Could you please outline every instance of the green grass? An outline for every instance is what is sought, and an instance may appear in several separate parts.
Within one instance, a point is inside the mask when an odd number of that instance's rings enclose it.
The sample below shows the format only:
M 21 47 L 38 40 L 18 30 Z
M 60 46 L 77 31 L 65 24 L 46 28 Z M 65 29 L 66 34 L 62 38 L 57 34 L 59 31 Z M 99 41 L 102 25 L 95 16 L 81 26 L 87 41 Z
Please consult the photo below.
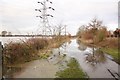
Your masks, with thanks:
M 114 58 L 115 61 L 119 62 L 118 59 L 119 61 L 118 53 L 119 55 L 120 53 L 119 53 L 117 47 L 116 49 L 110 48 L 102 48 L 101 50 L 106 53 L 110 55 Z
M 50 55 L 51 53 L 52 55 L 52 51 L 50 51 L 46 53 L 41 53 L 40 55 L 40 59 L 47 59 Z
M 82 70 L 81 68 L 80 70 L 79 64 L 76 59 L 72 58 L 71 57 L 70 62 L 68 62 L 67 66 L 69 67 L 65 69 L 57 72 L 56 74 L 57 78 L 85 78 L 85 74 Z

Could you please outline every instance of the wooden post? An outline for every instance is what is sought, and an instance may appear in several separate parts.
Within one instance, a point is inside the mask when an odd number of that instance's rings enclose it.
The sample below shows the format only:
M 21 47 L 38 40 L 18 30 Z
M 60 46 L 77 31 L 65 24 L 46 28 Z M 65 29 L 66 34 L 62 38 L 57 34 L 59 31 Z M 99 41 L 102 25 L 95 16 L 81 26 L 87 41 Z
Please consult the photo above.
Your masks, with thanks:
M 2 80 L 2 56 L 3 46 L 1 42 L 0 43 L 0 77 Z
M 2 53 L 2 43 L 0 41 L 0 56 Z

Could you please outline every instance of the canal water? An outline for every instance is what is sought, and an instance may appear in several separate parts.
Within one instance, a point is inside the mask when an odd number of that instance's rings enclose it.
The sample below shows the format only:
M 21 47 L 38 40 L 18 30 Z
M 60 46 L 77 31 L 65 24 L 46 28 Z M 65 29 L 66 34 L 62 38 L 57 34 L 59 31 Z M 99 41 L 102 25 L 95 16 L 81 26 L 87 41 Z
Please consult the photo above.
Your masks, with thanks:
M 53 54 L 47 59 L 40 60 L 36 60 L 23 64 L 15 66 L 15 68 L 23 68 L 18 72 L 14 73 L 11 77 L 18 78 L 56 78 L 55 73 L 60 70 L 65 69 L 66 67 L 67 62 L 71 59 L 69 58 L 74 58 L 79 62 L 81 69 L 82 67 L 83 72 L 87 74 L 89 77 L 90 78 L 114 78 L 113 74 L 114 75 L 118 77 L 118 64 L 112 60 L 113 58 L 111 56 L 104 53 L 94 53 L 93 55 L 93 48 L 86 46 L 80 42 L 79 42 L 75 39 L 73 39 L 69 42 L 64 43 L 61 47 L 53 49 Z
M 116 62 L 112 61 L 112 57 L 106 54 L 102 53 L 95 53 L 94 56 L 96 59 L 92 59 L 93 57 L 92 58 L 93 54 L 93 49 L 82 44 L 82 43 L 75 41 L 77 40 L 72 40 L 71 44 L 66 47 L 66 54 L 71 57 L 73 57 L 78 60 L 79 63 L 84 72 L 86 72 L 89 77 L 92 78 L 113 78 L 113 77 L 109 71 L 110 70 L 113 74 L 118 73 L 118 64 Z M 80 44 L 77 44 L 78 43 Z

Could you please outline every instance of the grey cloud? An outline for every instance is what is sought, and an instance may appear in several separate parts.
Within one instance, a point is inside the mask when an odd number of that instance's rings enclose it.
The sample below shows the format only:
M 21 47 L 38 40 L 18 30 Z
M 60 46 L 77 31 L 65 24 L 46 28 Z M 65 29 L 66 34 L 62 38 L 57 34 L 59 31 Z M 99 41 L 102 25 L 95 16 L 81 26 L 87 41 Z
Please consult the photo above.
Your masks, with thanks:
M 118 11 L 117 10 L 118 0 L 102 0 L 98 1 L 94 0 L 63 0 L 65 1 L 59 0 L 50 0 L 53 1 L 53 5 L 48 4 L 48 6 L 51 6 L 55 8 L 55 12 L 47 11 L 54 15 L 54 18 L 50 18 L 52 24 L 55 25 L 56 25 L 63 21 L 63 23 L 69 26 L 68 31 L 73 34 L 75 34 L 79 26 L 90 21 L 92 18 L 97 17 L 102 20 L 103 20 L 104 24 L 109 26 L 116 25 L 117 25 L 117 15 Z M 34 17 L 41 14 L 38 14 L 40 13 L 34 11 L 35 8 L 39 8 L 41 7 L 37 2 L 38 0 L 5 0 L 0 0 L 0 12 L 1 10 L 0 17 L 0 25 L 1 23 L 2 28 L 0 28 L 0 30 L 1 30 L 6 28 L 7 30 L 16 29 L 20 30 L 21 33 L 24 29 L 24 32 L 28 32 L 33 30 L 31 29 L 35 30 L 35 28 L 37 28 L 39 23 L 40 23 L 38 18 Z M 3 24 L 5 27 L 2 26 Z M 42 1 L 43 0 L 39 0 L 40 1 Z

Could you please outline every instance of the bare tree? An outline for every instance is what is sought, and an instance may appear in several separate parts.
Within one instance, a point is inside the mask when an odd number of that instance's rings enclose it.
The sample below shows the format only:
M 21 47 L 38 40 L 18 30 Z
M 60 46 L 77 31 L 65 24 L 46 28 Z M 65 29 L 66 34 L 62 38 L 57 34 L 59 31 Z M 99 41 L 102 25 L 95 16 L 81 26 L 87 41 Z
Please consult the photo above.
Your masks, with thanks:
M 94 18 L 93 21 L 92 19 L 90 23 L 88 23 L 88 29 L 93 28 L 94 29 L 98 29 L 104 26 L 102 26 L 102 21 L 98 20 L 96 19 L 98 18 Z
M 62 33 L 64 29 L 65 31 L 65 25 L 60 24 L 61 25 L 58 25 L 57 29 L 59 37 Z
M 82 35 L 82 34 L 86 29 L 86 25 L 81 25 L 83 26 L 80 26 L 76 35 L 80 38 Z
M 53 34 L 56 35 L 61 36 L 62 34 L 66 35 L 66 25 L 59 24 L 59 25 L 54 27 L 53 30 Z

